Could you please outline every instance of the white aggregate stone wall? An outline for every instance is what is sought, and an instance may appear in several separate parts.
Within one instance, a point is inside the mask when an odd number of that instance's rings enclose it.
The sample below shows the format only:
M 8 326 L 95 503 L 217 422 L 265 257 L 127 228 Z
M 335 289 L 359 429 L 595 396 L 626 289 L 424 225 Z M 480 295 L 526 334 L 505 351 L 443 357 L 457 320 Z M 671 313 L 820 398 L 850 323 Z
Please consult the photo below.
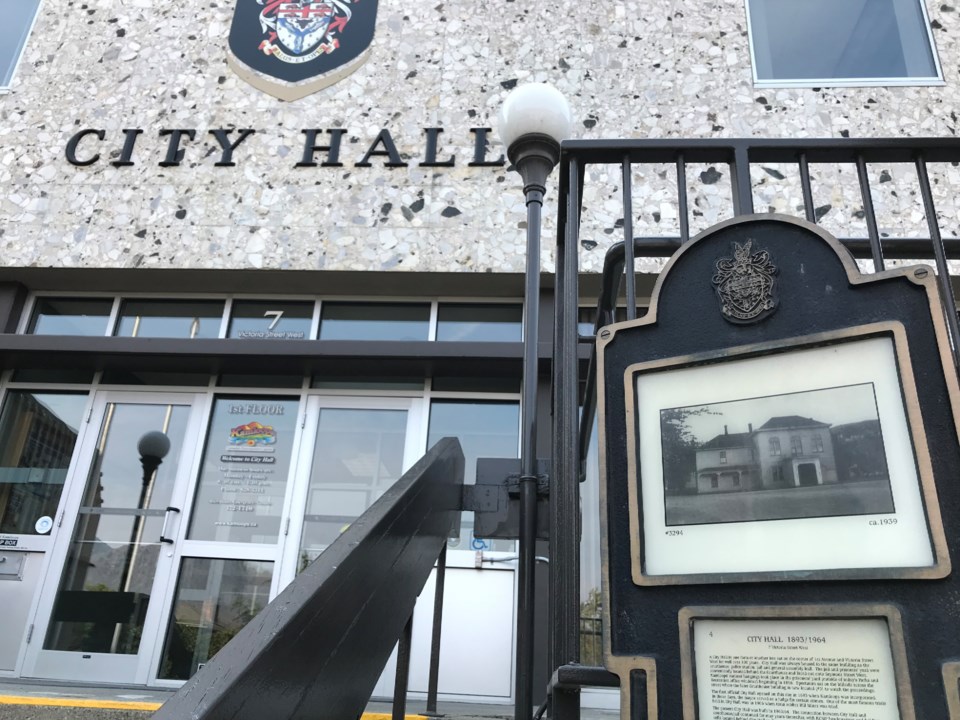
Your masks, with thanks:
M 837 137 L 954 137 L 960 120 L 960 20 L 953 0 L 926 2 L 946 83 L 935 87 L 754 89 L 743 0 L 652 0 L 586 4 L 569 0 L 476 0 L 472 2 L 381 0 L 372 55 L 358 71 L 325 90 L 294 102 L 282 102 L 243 83 L 226 65 L 226 45 L 235 2 L 165 2 L 146 0 L 45 0 L 10 93 L 0 97 L 0 263 L 6 266 L 195 268 L 509 272 L 522 271 L 525 215 L 517 176 L 502 167 L 467 167 L 473 155 L 472 127 L 491 127 L 507 90 L 518 82 L 550 81 L 568 97 L 574 112 L 576 136 L 584 138 Z M 587 174 L 582 252 L 584 269 L 599 270 L 606 246 L 622 238 L 619 168 L 592 168 Z M 872 167 L 881 231 L 923 235 L 927 231 L 911 167 Z M 677 235 L 673 167 L 646 166 L 634 169 L 634 223 L 636 235 Z M 840 236 L 866 233 L 855 174 L 833 167 L 815 170 L 815 199 L 822 224 Z M 693 231 L 732 215 L 728 169 L 691 166 L 688 172 Z M 770 168 L 753 170 L 756 210 L 802 214 L 802 199 L 794 168 Z M 304 128 L 346 127 L 339 168 L 294 168 L 302 153 Z M 958 168 L 934 168 L 939 214 L 947 235 L 960 232 L 957 204 Z M 389 129 L 409 167 L 353 167 L 383 127 Z M 236 150 L 236 168 L 214 167 L 219 151 L 210 128 L 255 128 L 258 132 Z M 74 168 L 63 157 L 67 139 L 83 127 L 103 129 L 106 141 L 84 140 L 84 155 L 101 150 L 100 163 Z M 168 140 L 159 136 L 160 128 L 195 128 L 181 167 L 160 168 Z M 423 127 L 442 127 L 440 159 L 456 154 L 454 168 L 422 168 Z M 113 168 L 126 128 L 143 128 L 131 167 Z M 547 248 L 555 226 L 555 194 L 551 193 L 544 213 Z M 503 150 L 494 141 L 488 155 L 496 158 Z M 544 267 L 552 270 L 552 254 L 545 252 Z

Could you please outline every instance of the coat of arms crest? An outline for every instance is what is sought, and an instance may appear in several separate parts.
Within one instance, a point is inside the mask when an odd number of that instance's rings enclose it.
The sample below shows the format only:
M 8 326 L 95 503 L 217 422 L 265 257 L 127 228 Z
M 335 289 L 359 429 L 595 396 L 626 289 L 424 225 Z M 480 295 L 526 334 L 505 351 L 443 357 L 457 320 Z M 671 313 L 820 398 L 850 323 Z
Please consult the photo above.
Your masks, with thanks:
M 241 78 L 263 91 L 285 100 L 298 99 L 334 83 L 357 69 L 367 57 L 374 34 L 378 0 L 237 0 L 229 38 L 228 62 Z
M 760 250 L 751 253 L 753 241 L 748 239 L 744 244 L 733 243 L 733 258 L 719 258 L 716 263 L 716 274 L 711 279 L 720 301 L 721 311 L 726 319 L 735 323 L 747 323 L 762 319 L 775 311 L 778 301 L 775 292 L 775 277 L 778 270 L 771 260 L 768 251 Z

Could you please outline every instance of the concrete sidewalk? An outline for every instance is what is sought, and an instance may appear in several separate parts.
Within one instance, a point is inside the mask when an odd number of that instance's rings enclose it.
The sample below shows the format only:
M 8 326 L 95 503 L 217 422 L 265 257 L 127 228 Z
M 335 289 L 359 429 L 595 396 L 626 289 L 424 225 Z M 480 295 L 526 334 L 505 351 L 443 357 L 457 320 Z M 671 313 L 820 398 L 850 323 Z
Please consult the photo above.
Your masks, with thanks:
M 61 684 L 33 680 L 0 678 L 0 720 L 144 720 L 176 691 L 155 688 L 99 685 L 79 683 Z M 437 712 L 449 718 L 459 720 L 508 720 L 513 717 L 513 705 L 446 702 L 439 702 Z M 390 702 L 370 701 L 362 720 L 389 720 L 392 709 Z M 605 710 L 583 709 L 582 716 L 584 720 L 616 720 L 619 713 Z M 424 720 L 419 714 L 426 708 L 423 700 L 408 700 L 406 713 L 409 720 Z

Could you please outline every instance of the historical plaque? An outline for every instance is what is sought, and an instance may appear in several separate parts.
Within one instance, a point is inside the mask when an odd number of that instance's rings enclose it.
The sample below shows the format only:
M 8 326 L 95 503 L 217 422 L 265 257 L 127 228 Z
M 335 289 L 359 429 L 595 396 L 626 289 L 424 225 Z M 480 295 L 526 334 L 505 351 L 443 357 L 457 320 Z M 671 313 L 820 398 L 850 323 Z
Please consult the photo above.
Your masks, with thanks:
M 928 568 L 935 564 L 920 478 L 929 485 L 929 453 L 919 417 L 910 417 L 916 393 L 901 323 L 881 323 L 763 345 L 731 349 L 716 354 L 631 365 L 626 378 L 628 416 L 634 418 L 636 442 L 628 448 L 629 468 L 645 467 L 641 483 L 630 485 L 643 496 L 628 506 L 643 531 L 633 536 L 634 581 L 656 583 L 658 576 L 880 568 Z M 762 532 L 763 542 L 744 541 Z
M 712 227 L 680 248 L 659 276 L 644 317 L 599 328 L 597 349 L 604 666 L 620 678 L 622 718 L 748 720 L 811 718 L 877 720 L 943 717 L 956 680 L 944 687 L 943 665 L 960 657 L 960 589 L 951 571 L 951 557 L 960 552 L 960 533 L 948 525 L 960 516 L 960 389 L 936 274 L 928 266 L 906 266 L 865 275 L 845 248 L 823 229 L 796 218 L 766 215 L 737 218 Z M 684 629 L 679 638 L 670 619 L 679 618 Z
M 820 608 L 685 608 L 680 614 L 681 643 L 685 651 L 685 720 L 698 720 L 781 720 L 786 717 L 801 720 L 905 720 L 913 716 L 898 612 L 892 607 L 863 607 L 863 617 L 816 616 Z

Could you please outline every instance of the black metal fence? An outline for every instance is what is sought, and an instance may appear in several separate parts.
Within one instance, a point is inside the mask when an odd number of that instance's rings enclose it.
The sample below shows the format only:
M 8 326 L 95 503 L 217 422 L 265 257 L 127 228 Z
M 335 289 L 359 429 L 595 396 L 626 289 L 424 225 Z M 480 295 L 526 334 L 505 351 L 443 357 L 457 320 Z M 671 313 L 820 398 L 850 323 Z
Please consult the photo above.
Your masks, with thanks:
M 551 655 L 554 669 L 594 660 L 584 619 L 579 617 L 579 482 L 584 479 L 584 465 L 596 410 L 595 352 L 585 378 L 577 375 L 577 344 L 594 342 L 595 336 L 579 336 L 577 325 L 581 270 L 583 254 L 592 253 L 607 238 L 621 237 L 605 250 L 595 330 L 614 321 L 616 309 L 625 305 L 626 320 L 638 317 L 638 270 L 655 275 L 658 259 L 667 257 L 691 238 L 692 232 L 730 217 L 751 214 L 767 199 L 764 211 L 791 214 L 828 227 L 856 257 L 867 261 L 863 270 L 883 271 L 891 260 L 928 258 L 935 264 L 957 364 L 959 331 L 949 260 L 960 259 L 960 217 L 953 211 L 937 214 L 936 202 L 951 203 L 960 195 L 960 138 L 941 139 L 873 139 L 777 140 L 773 139 L 569 141 L 563 144 L 559 173 L 553 387 L 553 473 L 551 495 Z M 574 689 L 553 689 L 552 716 L 564 720 L 578 717 L 579 708 Z M 652 178 L 662 195 L 655 209 L 636 207 L 635 177 Z M 661 207 L 676 215 L 668 230 L 651 231 L 651 226 L 663 227 Z M 780 202 L 792 193 L 799 197 L 798 203 Z M 619 218 L 608 209 L 619 198 Z M 707 184 L 711 203 L 702 202 L 703 196 Z M 846 207 L 845 214 L 836 211 L 837 203 Z M 825 184 L 830 195 L 823 200 Z M 598 192 L 591 184 L 604 185 Z

